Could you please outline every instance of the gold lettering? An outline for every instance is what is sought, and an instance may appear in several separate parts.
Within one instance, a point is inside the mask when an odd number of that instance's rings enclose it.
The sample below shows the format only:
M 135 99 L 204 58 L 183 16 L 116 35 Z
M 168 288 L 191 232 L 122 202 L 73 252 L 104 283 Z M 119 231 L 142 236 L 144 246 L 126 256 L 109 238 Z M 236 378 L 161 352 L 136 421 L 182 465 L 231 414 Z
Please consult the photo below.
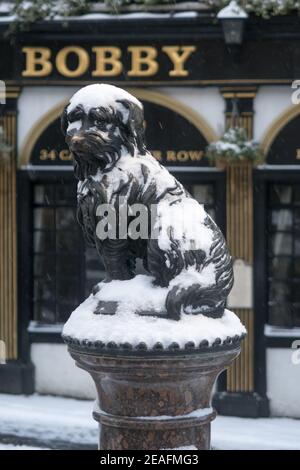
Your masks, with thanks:
M 59 152 L 59 156 L 60 160 L 65 161 L 69 161 L 71 160 L 71 156 L 69 150 L 65 149 Z
M 56 57 L 56 67 L 60 74 L 67 77 L 78 77 L 84 74 L 88 70 L 90 59 L 89 61 L 89 56 L 87 52 L 83 48 L 75 46 L 71 46 L 63 48 L 59 51 Z M 67 58 L 70 53 L 76 54 L 78 59 L 78 64 L 76 69 L 70 70 L 67 65 Z
M 122 71 L 123 67 L 122 63 L 119 59 L 121 58 L 121 49 L 117 47 L 93 47 L 92 50 L 96 55 L 96 69 L 92 72 L 92 76 L 96 77 L 105 76 L 115 76 L 119 75 Z
M 176 163 L 176 153 L 174 151 L 168 150 L 167 153 L 167 161 L 175 161 Z
M 41 77 L 48 76 L 52 71 L 52 65 L 49 59 L 51 58 L 51 49 L 44 47 L 23 47 L 22 52 L 26 54 L 26 63 L 25 70 L 21 72 L 23 77 Z
M 49 152 L 47 149 L 41 149 L 39 157 L 40 160 L 52 160 L 52 161 L 56 160 L 57 156 L 57 152 L 55 149 L 51 149 Z
M 42 149 L 40 152 L 39 159 L 42 160 L 47 160 L 48 156 L 48 151 L 46 149 Z
M 187 161 L 189 159 L 189 155 L 187 151 L 183 150 L 182 150 L 177 153 L 177 160 L 180 161 Z
M 196 46 L 181 46 L 183 47 L 175 46 L 164 46 L 162 49 L 168 56 L 174 66 L 174 69 L 169 71 L 169 76 L 178 77 L 188 76 L 189 72 L 184 67 L 187 60 L 192 53 L 196 51 Z
M 157 51 L 154 47 L 148 46 L 132 46 L 128 47 L 128 51 L 132 54 L 132 65 L 131 69 L 128 73 L 128 76 L 152 76 L 156 74 L 158 70 L 158 64 L 156 60 L 157 55 Z
M 299 160 L 300 160 L 300 149 L 299 147 L 296 151 L 296 159 Z
M 189 151 L 189 154 L 190 160 L 195 161 L 200 161 L 202 159 L 203 155 L 203 151 Z

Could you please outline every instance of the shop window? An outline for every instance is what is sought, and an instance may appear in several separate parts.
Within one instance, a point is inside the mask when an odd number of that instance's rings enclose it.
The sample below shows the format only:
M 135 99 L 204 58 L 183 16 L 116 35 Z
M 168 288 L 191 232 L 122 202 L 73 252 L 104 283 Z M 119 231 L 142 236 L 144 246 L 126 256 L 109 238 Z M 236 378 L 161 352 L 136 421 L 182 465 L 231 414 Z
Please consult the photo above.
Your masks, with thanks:
M 277 184 L 271 183 L 268 188 L 268 259 L 268 323 L 274 326 L 289 327 L 300 327 L 300 195 L 299 186 L 295 184 Z
M 89 295 L 93 286 L 104 278 L 105 272 L 103 265 L 94 248 L 85 246 L 81 230 L 76 219 L 76 186 L 74 182 L 62 184 L 58 183 L 34 184 L 33 231 L 33 270 L 34 310 L 33 319 L 38 322 L 46 324 L 64 323 L 70 314 L 83 299 Z M 198 184 L 185 186 L 195 199 L 204 204 L 206 209 L 214 219 L 215 213 L 214 205 L 215 201 L 214 184 Z

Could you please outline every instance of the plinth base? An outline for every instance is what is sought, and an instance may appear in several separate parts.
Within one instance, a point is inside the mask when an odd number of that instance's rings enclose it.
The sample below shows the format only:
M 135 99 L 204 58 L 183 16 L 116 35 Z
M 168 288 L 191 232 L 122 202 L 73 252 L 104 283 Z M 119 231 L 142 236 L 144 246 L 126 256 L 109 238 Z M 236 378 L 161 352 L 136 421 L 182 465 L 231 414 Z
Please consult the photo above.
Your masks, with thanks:
M 132 351 L 128 354 L 122 350 L 110 351 L 102 345 L 101 349 L 95 350 L 91 345 L 69 344 L 69 351 L 79 367 L 90 373 L 96 385 L 98 397 L 93 417 L 101 424 L 99 447 L 102 450 L 146 450 L 175 449 L 187 447 L 197 449 L 210 449 L 210 423 L 215 417 L 215 413 L 211 406 L 211 397 L 213 386 L 218 376 L 240 353 L 240 340 L 236 340 L 229 344 L 195 350 L 163 351 Z

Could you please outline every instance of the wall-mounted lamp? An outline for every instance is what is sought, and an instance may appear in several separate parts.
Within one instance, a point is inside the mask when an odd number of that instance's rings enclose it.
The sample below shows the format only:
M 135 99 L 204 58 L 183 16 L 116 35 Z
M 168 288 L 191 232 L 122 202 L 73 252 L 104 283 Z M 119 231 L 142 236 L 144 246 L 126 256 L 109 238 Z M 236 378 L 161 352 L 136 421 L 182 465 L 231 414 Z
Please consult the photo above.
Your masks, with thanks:
M 235 0 L 233 0 L 217 14 L 217 18 L 221 21 L 222 24 L 225 42 L 228 45 L 241 45 L 243 40 L 244 27 L 248 17 L 247 12 L 243 8 L 239 6 Z

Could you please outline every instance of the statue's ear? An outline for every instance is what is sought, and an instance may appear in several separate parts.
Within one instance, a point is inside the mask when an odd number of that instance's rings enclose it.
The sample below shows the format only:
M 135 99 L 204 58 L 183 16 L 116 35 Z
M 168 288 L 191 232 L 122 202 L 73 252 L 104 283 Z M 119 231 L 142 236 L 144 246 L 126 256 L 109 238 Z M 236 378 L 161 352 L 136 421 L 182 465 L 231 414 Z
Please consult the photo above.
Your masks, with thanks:
M 67 112 L 67 106 L 66 106 L 61 116 L 61 130 L 64 136 L 66 135 L 68 125 Z
M 126 123 L 132 134 L 136 134 L 141 132 L 143 129 L 144 116 L 143 109 L 142 109 L 134 103 L 128 100 L 118 100 L 119 104 L 120 102 L 128 112 L 128 116 L 126 122 Z

